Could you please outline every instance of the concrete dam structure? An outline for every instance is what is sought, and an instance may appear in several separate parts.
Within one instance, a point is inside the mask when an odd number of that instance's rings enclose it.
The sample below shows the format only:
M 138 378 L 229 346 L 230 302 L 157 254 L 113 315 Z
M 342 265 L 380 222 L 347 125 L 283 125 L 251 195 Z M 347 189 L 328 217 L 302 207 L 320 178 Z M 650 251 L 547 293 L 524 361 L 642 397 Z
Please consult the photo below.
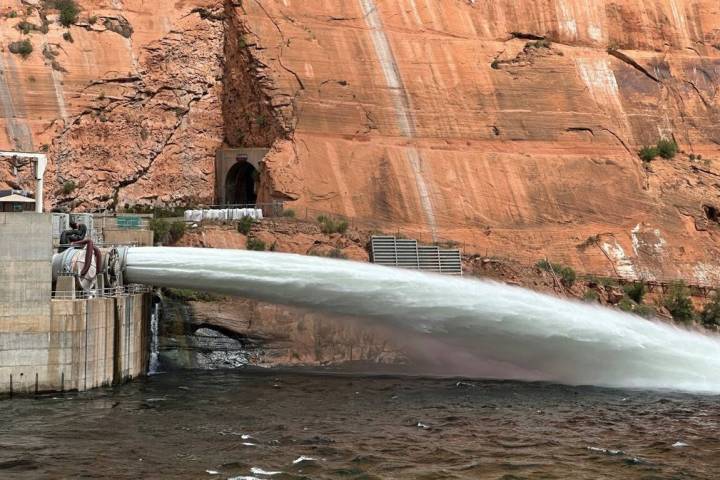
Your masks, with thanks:
M 150 309 L 150 297 L 147 289 L 93 284 L 90 295 L 76 287 L 74 276 L 53 275 L 53 214 L 30 214 L 0 213 L 0 341 L 0 395 L 35 393 L 49 391 L 84 390 L 117 383 L 142 375 L 147 371 L 149 352 L 147 347 Z M 83 267 L 81 259 L 77 266 Z

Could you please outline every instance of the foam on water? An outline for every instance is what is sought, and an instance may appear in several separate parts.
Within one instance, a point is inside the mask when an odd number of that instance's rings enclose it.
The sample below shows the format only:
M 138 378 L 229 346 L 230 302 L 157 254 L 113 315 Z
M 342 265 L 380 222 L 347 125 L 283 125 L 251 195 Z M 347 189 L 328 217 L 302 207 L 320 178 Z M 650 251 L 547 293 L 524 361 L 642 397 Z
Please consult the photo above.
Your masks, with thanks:
M 130 248 L 127 259 L 127 279 L 131 282 L 167 287 L 196 289 L 353 316 L 375 321 L 401 332 L 399 339 L 417 343 L 437 352 L 436 361 L 442 363 L 452 356 L 444 373 L 619 387 L 667 389 L 720 394 L 720 337 L 687 330 L 597 306 L 565 300 L 520 288 L 487 281 L 442 276 L 333 259 L 275 253 L 212 249 L 164 248 Z

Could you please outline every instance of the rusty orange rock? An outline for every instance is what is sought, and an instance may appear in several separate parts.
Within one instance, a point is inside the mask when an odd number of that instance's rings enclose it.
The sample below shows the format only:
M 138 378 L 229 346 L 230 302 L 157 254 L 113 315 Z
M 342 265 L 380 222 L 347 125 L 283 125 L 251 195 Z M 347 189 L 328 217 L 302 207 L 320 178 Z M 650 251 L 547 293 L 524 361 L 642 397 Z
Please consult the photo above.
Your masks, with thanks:
M 260 200 L 288 200 L 294 209 L 338 213 L 378 230 L 399 231 L 427 240 L 452 239 L 481 254 L 515 257 L 531 264 L 544 256 L 590 273 L 663 279 L 682 277 L 693 283 L 720 284 L 720 226 L 711 213 L 720 207 L 720 5 L 711 0 L 559 0 L 497 1 L 391 0 L 248 1 L 198 0 L 146 2 L 86 0 L 80 22 L 69 29 L 74 42 L 67 41 L 49 11 L 49 33 L 29 33 L 35 51 L 25 60 L 4 49 L 0 85 L 4 148 L 48 148 L 52 160 L 47 192 L 54 205 L 84 209 L 116 208 L 135 203 L 160 204 L 212 203 L 213 199 L 213 156 L 220 145 L 271 148 L 260 176 Z M 643 164 L 635 152 L 661 138 L 675 138 L 683 152 L 674 159 Z M 0 179 L 6 185 L 31 186 L 29 166 L 1 166 Z M 20 18 L 1 22 L 0 33 L 5 44 L 24 37 L 14 26 Z M 69 196 L 60 191 L 64 180 L 74 180 L 80 187 Z M 42 22 L 40 13 L 31 13 L 32 21 Z

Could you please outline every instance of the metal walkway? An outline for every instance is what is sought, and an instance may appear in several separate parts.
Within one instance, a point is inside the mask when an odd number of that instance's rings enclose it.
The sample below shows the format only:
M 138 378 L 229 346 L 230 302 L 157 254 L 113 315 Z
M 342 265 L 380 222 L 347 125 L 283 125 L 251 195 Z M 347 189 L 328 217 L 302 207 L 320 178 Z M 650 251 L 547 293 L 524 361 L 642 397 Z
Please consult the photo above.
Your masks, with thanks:
M 416 240 L 404 239 L 399 239 L 393 236 L 373 236 L 371 242 L 371 261 L 376 264 L 387 266 L 425 271 L 454 275 L 462 275 L 462 260 L 460 250 L 456 249 L 443 249 L 439 247 L 419 245 Z

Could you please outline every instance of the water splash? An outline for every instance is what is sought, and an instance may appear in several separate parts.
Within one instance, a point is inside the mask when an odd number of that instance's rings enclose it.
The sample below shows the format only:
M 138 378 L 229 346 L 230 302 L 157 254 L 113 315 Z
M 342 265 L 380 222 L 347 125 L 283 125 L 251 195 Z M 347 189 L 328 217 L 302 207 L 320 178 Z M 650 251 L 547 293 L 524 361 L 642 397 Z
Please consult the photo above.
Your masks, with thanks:
M 441 346 L 464 361 L 448 365 L 447 374 L 480 374 L 484 376 L 618 387 L 670 389 L 720 394 L 720 338 L 686 330 L 597 306 L 565 300 L 516 287 L 486 281 L 431 275 L 413 271 L 393 269 L 370 264 L 296 255 L 235 250 L 172 248 L 131 248 L 128 254 L 127 275 L 128 281 L 175 288 L 189 288 L 314 309 L 379 321 L 403 332 L 403 338 L 427 340 L 427 345 Z
M 151 352 L 149 366 L 149 375 L 160 373 L 158 372 L 159 366 L 159 318 L 160 314 L 159 310 L 160 304 L 156 302 L 153 306 L 153 310 L 151 314 L 151 322 L 150 326 L 151 334 L 150 348 Z

